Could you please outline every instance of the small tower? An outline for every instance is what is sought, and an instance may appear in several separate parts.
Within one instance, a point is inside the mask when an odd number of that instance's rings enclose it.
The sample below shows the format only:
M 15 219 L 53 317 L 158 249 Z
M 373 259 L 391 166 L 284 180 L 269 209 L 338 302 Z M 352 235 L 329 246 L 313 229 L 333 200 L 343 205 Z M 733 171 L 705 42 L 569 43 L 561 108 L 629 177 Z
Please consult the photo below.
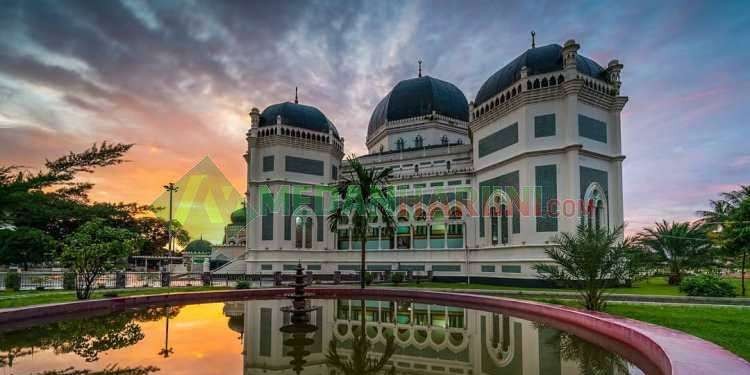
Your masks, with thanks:
M 568 81 L 576 78 L 576 74 L 577 70 L 576 68 L 577 52 L 580 48 L 580 46 L 575 40 L 571 39 L 566 41 L 562 50 L 564 68 L 566 81 Z
M 607 71 L 606 69 L 607 74 L 607 78 L 610 83 L 615 86 L 616 92 L 619 95 L 621 84 L 620 74 L 624 66 L 616 59 L 612 59 L 608 64 Z
M 259 127 L 260 116 L 260 112 L 258 108 L 254 107 L 250 111 L 249 115 L 251 120 L 250 128 L 255 128 Z

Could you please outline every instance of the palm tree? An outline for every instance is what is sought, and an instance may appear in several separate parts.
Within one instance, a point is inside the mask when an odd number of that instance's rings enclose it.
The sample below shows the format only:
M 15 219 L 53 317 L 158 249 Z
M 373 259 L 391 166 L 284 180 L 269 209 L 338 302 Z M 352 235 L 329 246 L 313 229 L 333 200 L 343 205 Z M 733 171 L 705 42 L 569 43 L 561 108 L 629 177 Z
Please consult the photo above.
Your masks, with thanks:
M 674 285 L 679 284 L 686 269 L 695 268 L 709 264 L 714 260 L 710 257 L 711 243 L 707 237 L 705 229 L 701 222 L 675 222 L 669 223 L 665 220 L 660 223 L 655 223 L 655 228 L 646 228 L 636 237 L 639 243 L 650 248 L 659 254 L 661 258 L 669 264 L 670 271 L 669 284 Z
M 379 170 L 365 168 L 355 157 L 351 156 L 347 158 L 349 168 L 342 176 L 336 187 L 340 200 L 337 208 L 330 213 L 328 219 L 331 231 L 337 232 L 339 225 L 345 223 L 350 218 L 352 234 L 353 238 L 359 238 L 361 245 L 361 255 L 360 280 L 361 288 L 365 289 L 366 255 L 366 243 L 367 233 L 370 228 L 370 223 L 377 220 L 379 214 L 388 237 L 392 234 L 395 223 L 393 212 L 395 208 L 395 200 L 392 188 L 387 185 L 393 169 L 389 167 Z
M 384 370 L 392 356 L 396 352 L 395 337 L 393 334 L 386 334 L 386 344 L 379 358 L 375 355 L 369 356 L 374 353 L 374 346 L 370 341 L 367 335 L 366 322 L 366 301 L 361 299 L 360 322 L 359 329 L 354 333 L 351 345 L 351 355 L 349 359 L 346 359 L 339 354 L 337 350 L 337 342 L 335 338 L 329 342 L 329 349 L 326 355 L 326 361 L 328 365 L 339 370 L 343 375 L 375 375 L 383 372 L 390 375 L 395 375 L 395 366 L 392 365 L 389 370 Z
M 570 283 L 576 286 L 586 310 L 602 311 L 606 304 L 605 288 L 615 281 L 622 281 L 627 275 L 626 242 L 621 241 L 622 226 L 611 231 L 606 228 L 594 228 L 590 226 L 579 225 L 576 233 L 562 233 L 554 238 L 552 246 L 545 249 L 545 253 L 556 263 L 535 264 L 534 269 L 545 279 Z

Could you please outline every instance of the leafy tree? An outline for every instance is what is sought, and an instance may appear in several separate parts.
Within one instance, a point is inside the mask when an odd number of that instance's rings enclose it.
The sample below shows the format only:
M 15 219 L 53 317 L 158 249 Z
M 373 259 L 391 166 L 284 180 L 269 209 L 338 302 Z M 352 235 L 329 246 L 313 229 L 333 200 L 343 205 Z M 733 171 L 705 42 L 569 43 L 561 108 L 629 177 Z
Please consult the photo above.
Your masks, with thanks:
M 747 233 L 750 229 L 750 215 L 748 215 L 747 203 L 750 199 L 750 185 L 740 185 L 740 189 L 720 194 L 723 199 L 710 201 L 711 210 L 698 211 L 704 225 L 710 231 L 709 236 L 720 248 L 725 256 L 739 265 L 741 276 L 741 284 L 742 296 L 746 295 L 745 279 L 748 254 L 750 243 L 747 238 Z
M 57 246 L 57 242 L 50 236 L 38 229 L 25 227 L 19 227 L 14 230 L 0 230 L 0 264 L 13 264 L 22 266 L 24 270 L 28 270 L 29 264 L 38 264 L 54 260 L 55 250 Z
M 624 278 L 628 286 L 632 286 L 633 282 L 649 278 L 655 273 L 656 266 L 659 261 L 658 255 L 648 248 L 641 246 L 632 238 L 626 238 L 623 242 L 624 254 L 626 261 Z
M 741 292 L 742 296 L 746 296 L 746 282 L 745 284 L 747 262 L 750 249 L 750 198 L 746 198 L 731 213 L 728 220 L 725 224 L 720 236 L 726 253 L 736 258 L 739 258 L 739 263 L 741 271 Z
M 80 153 L 71 153 L 55 160 L 45 162 L 45 169 L 38 172 L 31 172 L 14 165 L 0 167 L 0 224 L 9 224 L 18 225 L 14 222 L 22 217 L 23 212 L 29 210 L 34 211 L 40 207 L 32 207 L 40 203 L 39 197 L 53 198 L 59 201 L 84 203 L 88 201 L 87 193 L 94 186 L 90 183 L 74 181 L 80 173 L 92 173 L 96 168 L 120 164 L 125 161 L 122 157 L 132 146 L 132 144 L 109 144 L 104 142 L 100 145 L 94 145 L 90 148 Z
M 395 220 L 393 213 L 395 206 L 395 200 L 392 188 L 387 185 L 393 169 L 389 167 L 381 170 L 367 169 L 355 157 L 347 157 L 349 170 L 341 174 L 341 178 L 336 187 L 340 201 L 338 207 L 328 215 L 328 219 L 331 231 L 336 232 L 340 225 L 345 225 L 350 219 L 353 238 L 358 238 L 361 243 L 360 285 L 364 290 L 366 279 L 366 249 L 367 233 L 370 227 L 370 223 L 380 216 L 387 235 L 391 234 L 395 225 Z
M 688 222 L 671 222 L 664 221 L 656 224 L 654 228 L 646 228 L 638 235 L 637 240 L 640 244 L 654 250 L 670 267 L 669 285 L 675 285 L 679 284 L 686 270 L 699 268 L 712 264 L 714 260 L 711 243 L 707 237 L 705 227 L 699 222 L 692 223 Z
M 627 362 L 618 355 L 597 345 L 584 340 L 566 332 L 559 332 L 560 352 L 560 357 L 564 360 L 570 362 L 577 363 L 580 375 L 594 375 L 625 374 L 629 373 Z
M 161 255 L 165 254 L 169 239 L 169 230 L 167 221 L 157 217 L 137 217 L 134 221 L 132 230 L 137 233 L 143 241 L 139 253 L 141 255 Z M 190 240 L 189 234 L 178 221 L 172 221 L 172 233 L 176 243 L 182 246 L 186 246 Z
M 65 239 L 64 247 L 61 257 L 62 262 L 77 273 L 76 294 L 78 299 L 89 299 L 92 285 L 98 277 L 104 273 L 125 266 L 127 259 L 136 248 L 138 239 L 134 233 L 125 229 L 118 229 L 105 225 L 103 219 L 95 219 L 83 225 L 74 233 Z
M 606 304 L 605 288 L 613 281 L 621 281 L 625 278 L 627 261 L 625 251 L 627 244 L 621 241 L 622 227 L 611 231 L 606 228 L 596 228 L 580 225 L 575 234 L 569 233 L 562 233 L 554 238 L 551 247 L 545 248 L 545 252 L 555 264 L 546 263 L 534 265 L 534 269 L 545 279 L 570 283 L 578 289 L 582 302 L 587 310 L 602 311 Z

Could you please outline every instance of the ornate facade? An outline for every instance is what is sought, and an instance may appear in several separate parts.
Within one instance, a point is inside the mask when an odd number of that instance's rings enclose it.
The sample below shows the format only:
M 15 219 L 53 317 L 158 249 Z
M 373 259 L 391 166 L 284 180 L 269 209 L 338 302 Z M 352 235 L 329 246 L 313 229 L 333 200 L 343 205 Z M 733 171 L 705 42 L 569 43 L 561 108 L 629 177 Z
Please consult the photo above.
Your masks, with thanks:
M 387 236 L 380 222 L 373 222 L 367 238 L 368 270 L 427 272 L 444 279 L 481 278 L 519 284 L 531 284 L 539 282 L 531 266 L 548 260 L 543 249 L 558 232 L 574 231 L 579 223 L 614 228 L 623 224 L 622 161 L 620 114 L 628 98 L 620 95 L 620 73 L 623 66 L 614 59 L 605 68 L 578 53 L 580 46 L 570 39 L 562 46 L 555 44 L 528 49 L 486 80 L 471 103 L 455 85 L 427 75 L 399 82 L 374 110 L 368 128 L 366 143 L 369 153 L 358 160 L 370 169 L 394 168 L 392 183 L 396 193 L 398 226 L 395 234 Z M 358 271 L 360 243 L 343 224 L 336 233 L 330 231 L 326 217 L 333 201 L 325 187 L 334 185 L 345 169 L 344 140 L 322 111 L 295 101 L 272 105 L 263 111 L 253 108 L 247 139 L 247 211 L 246 252 L 222 271 L 256 273 L 291 272 L 298 259 L 311 271 L 324 274 Z

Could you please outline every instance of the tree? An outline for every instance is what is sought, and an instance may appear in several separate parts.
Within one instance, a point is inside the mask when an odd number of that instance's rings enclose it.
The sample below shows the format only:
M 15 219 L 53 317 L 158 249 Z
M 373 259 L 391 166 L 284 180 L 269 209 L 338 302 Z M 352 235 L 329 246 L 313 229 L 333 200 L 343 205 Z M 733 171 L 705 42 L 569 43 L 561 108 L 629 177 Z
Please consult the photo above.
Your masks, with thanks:
M 621 242 L 622 226 L 611 231 L 606 228 L 595 228 L 588 226 L 580 225 L 575 234 L 569 233 L 562 233 L 554 238 L 551 247 L 545 248 L 545 252 L 555 264 L 546 263 L 534 265 L 535 269 L 543 279 L 572 283 L 578 290 L 584 306 L 587 310 L 602 311 L 606 304 L 605 288 L 613 282 L 622 281 L 626 274 L 625 269 L 627 262 L 625 251 L 627 243 Z
M 166 248 L 168 244 L 169 238 L 168 221 L 157 217 L 147 217 L 134 218 L 133 231 L 138 233 L 140 237 L 143 241 L 139 253 L 141 255 L 162 255 L 166 252 Z M 190 239 L 188 232 L 183 228 L 179 222 L 173 220 L 172 225 L 172 229 L 175 240 L 180 246 L 185 246 L 189 243 Z
M 724 225 L 720 237 L 726 253 L 739 259 L 739 263 L 741 271 L 741 292 L 742 296 L 746 296 L 746 288 L 745 281 L 748 253 L 750 250 L 750 199 L 746 198 L 730 213 L 728 220 Z
M 392 188 L 387 185 L 393 169 L 389 167 L 381 170 L 367 169 L 355 157 L 347 157 L 349 170 L 342 174 L 341 178 L 336 187 L 337 192 L 340 199 L 338 206 L 328 217 L 331 231 L 336 232 L 340 226 L 350 220 L 353 238 L 359 238 L 361 243 L 361 255 L 360 282 L 361 288 L 365 289 L 366 255 L 366 249 L 367 233 L 370 228 L 370 223 L 380 216 L 387 236 L 391 236 L 395 223 L 393 212 L 396 206 Z
M 0 230 L 0 264 L 13 264 L 22 266 L 24 270 L 28 270 L 29 264 L 38 264 L 54 260 L 56 251 L 57 243 L 53 238 L 42 231 L 34 228 L 20 227 L 13 230 Z
M 664 221 L 656 224 L 654 228 L 646 228 L 637 236 L 637 240 L 640 244 L 653 250 L 660 256 L 662 260 L 668 263 L 670 269 L 669 284 L 674 285 L 679 284 L 686 270 L 697 268 L 712 264 L 714 259 L 711 249 L 711 243 L 706 235 L 705 227 L 699 222 L 671 222 Z
M 360 312 L 360 324 L 357 331 L 352 333 L 354 333 L 351 345 L 351 354 L 349 359 L 346 359 L 338 353 L 337 346 L 337 342 L 335 338 L 329 342 L 329 349 L 326 355 L 326 363 L 331 367 L 336 369 L 345 375 L 374 375 L 384 373 L 384 370 L 396 349 L 394 334 L 385 334 L 386 338 L 386 342 L 381 355 L 371 357 L 373 346 L 367 335 L 366 322 L 366 300 L 360 300 L 361 311 Z M 395 374 L 395 366 L 392 365 L 386 374 Z M 358 327 L 354 326 L 353 330 Z
M 721 194 L 722 199 L 710 201 L 711 210 L 698 211 L 705 228 L 709 230 L 710 237 L 721 250 L 724 255 L 728 256 L 731 260 L 738 261 L 741 272 L 741 295 L 746 296 L 745 278 L 747 261 L 750 244 L 747 237 L 747 233 L 750 229 L 750 217 L 747 206 L 750 199 L 750 185 L 740 185 L 739 189 Z
M 109 144 L 105 142 L 78 153 L 72 153 L 54 160 L 47 160 L 42 171 L 32 172 L 19 166 L 0 166 L 0 226 L 10 226 L 35 228 L 44 232 L 57 240 L 61 240 L 81 225 L 95 217 L 117 218 L 128 214 L 130 206 L 136 205 L 98 203 L 90 203 L 87 195 L 94 184 L 76 181 L 80 174 L 93 172 L 97 168 L 120 164 L 124 162 L 123 155 L 133 146 L 129 144 Z
M 61 260 L 65 265 L 75 272 L 77 276 L 76 289 L 76 295 L 78 299 L 89 299 L 92 285 L 100 275 L 126 265 L 127 259 L 137 247 L 138 240 L 136 234 L 125 229 L 118 229 L 105 225 L 103 219 L 94 219 L 81 226 L 77 231 L 65 239 Z

